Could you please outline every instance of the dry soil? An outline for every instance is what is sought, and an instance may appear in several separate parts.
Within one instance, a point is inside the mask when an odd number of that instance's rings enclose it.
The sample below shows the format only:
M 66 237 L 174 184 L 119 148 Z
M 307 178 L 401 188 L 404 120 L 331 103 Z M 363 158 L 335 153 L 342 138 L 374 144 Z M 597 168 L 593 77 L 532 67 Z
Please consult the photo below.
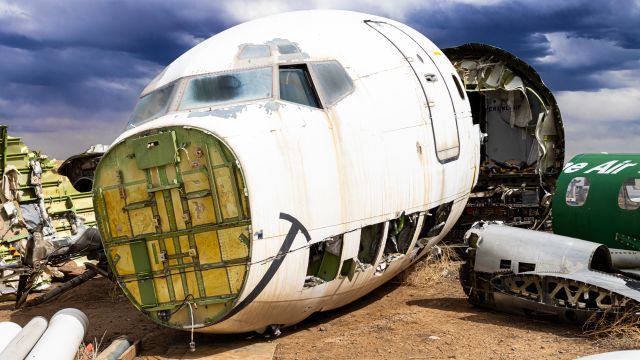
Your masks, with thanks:
M 415 286 L 392 283 L 384 285 L 358 301 L 339 309 L 313 315 L 305 321 L 292 328 L 283 329 L 281 336 L 268 338 L 254 333 L 229 336 L 196 334 L 196 343 L 200 345 L 241 347 L 259 342 L 277 342 L 275 359 L 544 359 L 572 359 L 584 355 L 616 350 L 583 335 L 578 327 L 504 314 L 477 308 L 469 304 L 456 278 L 448 277 L 423 286 Z M 110 281 L 99 276 L 49 302 L 36 307 L 13 311 L 13 303 L 0 303 L 0 321 L 12 321 L 24 326 L 33 316 L 40 315 L 48 318 L 61 308 L 74 307 L 84 311 L 89 317 L 91 324 L 85 341 L 101 341 L 104 348 L 112 339 L 123 334 L 140 341 L 141 357 L 148 359 L 166 359 L 168 351 L 187 347 L 190 333 L 159 327 L 139 313 Z M 66 269 L 78 274 L 81 269 Z

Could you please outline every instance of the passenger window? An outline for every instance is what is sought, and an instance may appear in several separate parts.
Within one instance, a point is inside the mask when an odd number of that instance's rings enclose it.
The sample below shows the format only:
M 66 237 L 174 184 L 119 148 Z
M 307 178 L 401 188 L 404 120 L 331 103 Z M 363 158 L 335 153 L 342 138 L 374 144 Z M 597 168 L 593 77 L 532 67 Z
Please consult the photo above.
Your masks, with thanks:
M 618 199 L 618 204 L 621 209 L 628 210 L 635 210 L 640 208 L 640 178 L 636 178 L 634 179 L 627 179 L 622 185 L 619 192 Z
M 334 104 L 353 91 L 353 82 L 342 66 L 336 61 L 328 61 L 310 64 L 312 68 L 319 92 L 323 98 L 326 107 Z
M 570 182 L 567 188 L 566 193 L 566 204 L 570 206 L 574 206 L 576 207 L 583 206 L 586 201 L 589 192 L 590 182 L 588 178 L 584 177 L 574 177 Z
M 452 74 L 452 77 L 457 89 L 459 93 L 460 98 L 463 100 L 465 99 L 465 91 L 464 91 L 462 86 L 459 81 L 457 76 L 454 74 Z
M 307 68 L 304 66 L 282 67 L 281 66 L 279 74 L 280 90 L 280 98 L 283 100 L 292 102 L 317 108 L 321 107 L 316 94 L 313 88 Z

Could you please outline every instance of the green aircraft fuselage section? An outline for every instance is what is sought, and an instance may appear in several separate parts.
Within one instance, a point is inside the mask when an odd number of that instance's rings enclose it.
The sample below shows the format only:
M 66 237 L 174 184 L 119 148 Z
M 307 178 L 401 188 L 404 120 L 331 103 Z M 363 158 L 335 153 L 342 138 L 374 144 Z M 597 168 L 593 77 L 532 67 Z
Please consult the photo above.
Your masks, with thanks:
M 633 250 L 640 250 L 640 154 L 582 154 L 576 156 L 567 163 L 557 181 L 557 189 L 553 201 L 553 233 L 603 244 L 611 248 Z

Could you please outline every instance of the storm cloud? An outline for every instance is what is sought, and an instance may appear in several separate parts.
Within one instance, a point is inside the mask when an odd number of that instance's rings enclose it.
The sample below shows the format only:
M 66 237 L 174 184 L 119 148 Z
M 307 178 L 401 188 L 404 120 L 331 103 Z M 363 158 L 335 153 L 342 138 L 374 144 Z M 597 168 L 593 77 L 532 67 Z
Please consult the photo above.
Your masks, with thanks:
M 178 3 L 170 1 L 0 1 L 0 120 L 10 126 L 10 133 L 24 137 L 28 144 L 61 159 L 78 152 L 95 143 L 110 143 L 123 128 L 139 93 L 150 79 L 175 58 L 204 39 L 240 22 L 282 11 L 302 9 L 299 2 L 285 1 L 243 0 L 231 2 L 185 1 Z M 442 48 L 469 42 L 482 42 L 506 49 L 533 65 L 558 98 L 567 131 L 567 147 L 570 154 L 585 151 L 640 151 L 632 140 L 640 135 L 638 105 L 640 70 L 640 1 L 557 1 L 545 0 L 536 2 L 491 0 L 480 3 L 468 0 L 444 1 L 397 0 L 392 2 L 315 0 L 305 3 L 305 8 L 338 8 L 372 13 L 393 18 L 418 29 Z

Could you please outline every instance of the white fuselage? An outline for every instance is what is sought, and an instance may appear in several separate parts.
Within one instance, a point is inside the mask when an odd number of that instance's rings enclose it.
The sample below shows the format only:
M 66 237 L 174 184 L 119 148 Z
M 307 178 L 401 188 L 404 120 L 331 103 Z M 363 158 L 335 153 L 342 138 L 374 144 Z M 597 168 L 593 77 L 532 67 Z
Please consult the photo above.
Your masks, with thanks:
M 460 215 L 476 179 L 479 160 L 479 128 L 472 124 L 469 102 L 456 86 L 457 71 L 433 43 L 413 29 L 394 21 L 364 14 L 338 11 L 309 11 L 283 14 L 241 24 L 203 42 L 177 59 L 146 89 L 145 94 L 181 78 L 194 75 L 265 66 L 273 68 L 273 94 L 270 98 L 183 111 L 173 110 L 162 116 L 138 125 L 123 133 L 113 144 L 150 129 L 180 126 L 200 129 L 218 138 L 230 148 L 239 161 L 245 180 L 251 212 L 251 266 L 237 305 L 250 295 L 254 297 L 240 311 L 216 324 L 198 329 L 204 332 L 229 333 L 264 329 L 268 325 L 293 325 L 313 313 L 342 306 L 364 295 L 405 269 L 448 232 Z M 409 214 L 419 213 L 418 226 L 407 252 L 380 269 L 385 244 L 379 247 L 373 265 L 356 270 L 352 278 L 339 275 L 331 281 L 305 288 L 310 245 L 344 233 L 340 261 L 357 258 L 362 227 L 395 219 L 403 212 Z M 306 64 L 328 60 L 339 61 L 353 82 L 353 90 L 333 105 L 316 108 L 279 99 L 278 70 L 280 66 Z M 419 230 L 428 212 L 445 203 L 453 203 L 444 230 L 417 247 Z M 295 44 L 301 51 L 295 54 L 279 54 L 275 50 L 266 58 L 240 59 L 237 54 L 242 44 L 284 43 Z M 281 218 L 281 212 L 294 217 L 308 230 L 310 241 L 299 231 L 285 254 L 280 253 L 292 223 Z M 275 273 L 267 274 L 275 259 L 283 260 Z M 251 294 L 262 281 L 263 288 Z M 386 225 L 384 239 L 390 229 Z

